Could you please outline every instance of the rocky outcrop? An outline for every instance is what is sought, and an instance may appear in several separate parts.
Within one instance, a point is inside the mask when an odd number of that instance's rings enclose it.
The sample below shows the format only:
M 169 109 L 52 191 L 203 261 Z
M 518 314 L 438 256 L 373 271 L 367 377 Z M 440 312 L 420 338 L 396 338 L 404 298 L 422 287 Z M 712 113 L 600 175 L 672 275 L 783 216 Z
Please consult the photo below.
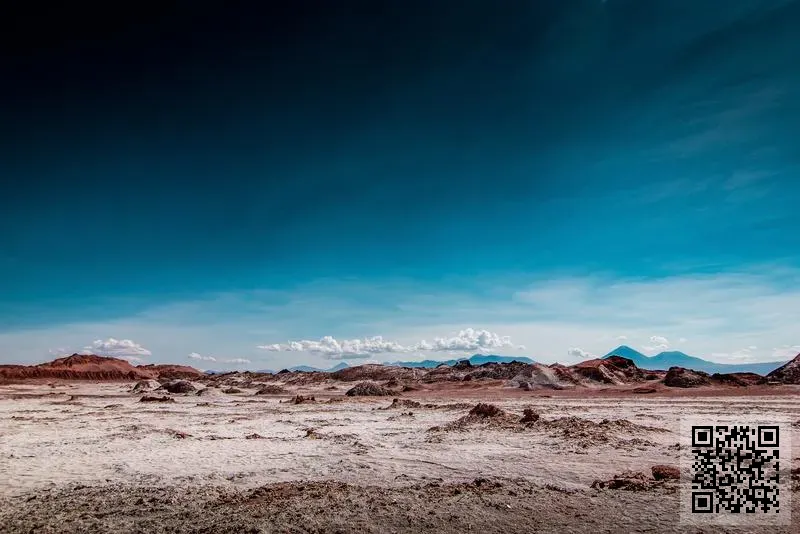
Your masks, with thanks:
M 710 385 L 709 374 L 699 371 L 695 371 L 679 367 L 671 367 L 668 371 L 663 381 L 666 386 L 672 387 L 689 388 Z
M 645 380 L 645 372 L 638 368 L 632 360 L 618 356 L 611 356 L 603 359 L 596 359 L 585 361 L 570 367 L 569 370 L 581 377 L 599 383 L 618 385 Z
M 148 365 L 140 365 L 136 368 L 149 372 L 162 379 L 182 379 L 195 380 L 204 377 L 204 373 L 190 366 L 166 364 L 150 364 Z
M 346 392 L 346 396 L 387 396 L 396 395 L 396 392 L 373 382 L 362 382 L 357 384 L 352 388 Z
M 178 380 L 172 380 L 162 385 L 161 388 L 169 393 L 178 394 L 192 393 L 196 391 L 196 387 L 190 382 L 186 380 L 176 379 Z
M 768 382 L 776 382 L 784 384 L 800 384 L 800 353 L 793 360 L 769 373 L 766 377 Z

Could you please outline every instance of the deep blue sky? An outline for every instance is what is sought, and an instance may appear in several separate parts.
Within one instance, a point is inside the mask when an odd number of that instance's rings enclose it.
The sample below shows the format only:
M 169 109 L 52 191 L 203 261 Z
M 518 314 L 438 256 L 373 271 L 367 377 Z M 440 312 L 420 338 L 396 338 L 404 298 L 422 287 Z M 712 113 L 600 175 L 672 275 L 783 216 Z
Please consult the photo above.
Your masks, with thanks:
M 156 13 L 137 8 L 122 17 L 109 5 L 99 26 L 62 7 L 4 16 L 0 127 L 0 360 L 42 360 L 49 350 L 77 350 L 99 338 L 133 339 L 159 360 L 185 361 L 188 352 L 263 360 L 263 366 L 332 354 L 260 351 L 255 346 L 299 339 L 385 337 L 410 346 L 416 339 L 453 336 L 467 326 L 511 336 L 536 358 L 566 359 L 570 348 L 601 352 L 623 334 L 648 346 L 650 337 L 688 338 L 689 350 L 724 360 L 747 348 L 762 359 L 800 339 L 768 317 L 777 303 L 763 303 L 764 317 L 717 317 L 759 299 L 797 297 L 800 103 L 800 1 L 715 0 L 383 1 L 329 2 L 296 1 L 269 12 L 253 3 L 190 3 Z M 626 287 L 596 300 L 641 304 L 658 288 L 698 280 L 715 288 L 672 294 L 669 306 L 704 310 L 727 328 L 646 306 L 637 316 L 587 317 L 599 334 L 551 301 L 536 304 L 519 297 L 544 286 L 569 289 L 573 304 L 586 310 L 588 295 L 575 300 L 576 287 Z M 564 330 L 557 339 L 541 339 L 536 332 L 556 323 Z M 453 303 L 469 301 L 475 310 L 462 316 Z M 783 317 L 799 308 L 781 300 Z

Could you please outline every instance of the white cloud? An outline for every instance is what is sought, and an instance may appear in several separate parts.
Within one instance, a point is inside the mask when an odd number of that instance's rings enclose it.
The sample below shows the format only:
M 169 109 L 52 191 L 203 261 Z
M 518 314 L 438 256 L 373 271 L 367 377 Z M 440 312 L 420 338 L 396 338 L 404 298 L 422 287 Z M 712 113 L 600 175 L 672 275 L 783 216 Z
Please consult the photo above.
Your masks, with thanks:
M 625 335 L 620 335 L 616 337 L 616 340 L 621 341 L 627 341 L 628 339 L 629 338 Z
M 214 362 L 218 361 L 214 357 L 210 356 L 203 356 L 195 352 L 193 352 L 188 355 L 189 360 L 190 359 L 201 361 L 207 361 Z
M 487 330 L 477 330 L 470 328 L 459 331 L 457 336 L 446 338 L 435 338 L 432 344 L 429 344 L 424 340 L 418 344 L 419 350 L 427 350 L 437 352 L 444 352 L 448 351 L 465 352 L 475 351 L 484 352 L 514 346 L 509 336 L 501 336 Z
M 324 336 L 318 341 L 309 340 L 291 341 L 285 344 L 261 345 L 257 348 L 273 352 L 306 352 L 323 356 L 328 359 L 336 360 L 346 358 L 368 358 L 372 355 L 386 353 L 408 353 L 411 349 L 392 341 L 384 340 L 382 336 L 377 336 L 361 339 L 338 340 L 331 336 Z
M 82 354 L 92 354 L 122 358 L 125 357 L 146 357 L 152 355 L 151 351 L 129 339 L 121 339 L 109 338 L 105 340 L 97 339 L 90 345 L 83 348 Z
M 688 342 L 688 340 L 686 338 L 682 337 L 678 339 L 678 343 L 683 344 Z M 754 346 L 753 348 L 755 348 Z
M 660 336 L 651 336 L 649 340 L 649 345 L 643 345 L 642 348 L 644 351 L 652 353 L 664 351 L 670 348 L 670 344 L 667 338 Z
M 232 359 L 229 359 L 221 360 L 222 363 L 239 364 L 247 364 L 251 363 L 251 361 L 247 359 L 241 358 L 236 358 Z
M 446 353 L 483 352 L 504 348 L 515 348 L 523 351 L 525 346 L 515 346 L 508 336 L 501 336 L 491 331 L 466 328 L 451 337 L 437 337 L 431 342 L 423 340 L 416 344 L 408 346 L 376 336 L 362 339 L 338 340 L 331 336 L 325 336 L 318 341 L 308 340 L 291 341 L 285 344 L 277 343 L 257 346 L 261 349 L 272 352 L 305 352 L 321 355 L 327 359 L 366 358 L 378 354 L 396 354 L 422 352 L 442 352 Z
M 573 358 L 577 358 L 581 360 L 588 360 L 597 358 L 596 355 L 577 347 L 572 347 L 574 348 L 569 348 L 567 352 L 569 357 Z

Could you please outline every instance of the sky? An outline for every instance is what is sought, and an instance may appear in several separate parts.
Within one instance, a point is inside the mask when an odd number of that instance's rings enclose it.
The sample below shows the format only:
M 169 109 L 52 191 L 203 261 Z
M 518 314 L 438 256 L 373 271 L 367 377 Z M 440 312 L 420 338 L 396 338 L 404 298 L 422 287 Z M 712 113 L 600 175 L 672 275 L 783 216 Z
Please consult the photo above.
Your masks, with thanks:
M 449 358 L 481 352 L 532 357 L 536 361 L 569 363 L 603 354 L 623 343 L 649 354 L 672 349 L 724 363 L 787 360 L 800 352 L 800 182 L 799 101 L 800 0 L 715 0 L 369 1 L 316 2 L 299 0 L 280 7 L 258 3 L 179 2 L 150 13 L 144 5 L 119 16 L 111 5 L 93 13 L 106 21 L 99 26 L 74 8 L 36 6 L 35 12 L 10 11 L 2 18 L 0 77 L 0 363 L 37 363 L 82 350 L 147 363 L 182 363 L 204 368 L 276 369 L 302 363 L 326 368 L 337 363 Z

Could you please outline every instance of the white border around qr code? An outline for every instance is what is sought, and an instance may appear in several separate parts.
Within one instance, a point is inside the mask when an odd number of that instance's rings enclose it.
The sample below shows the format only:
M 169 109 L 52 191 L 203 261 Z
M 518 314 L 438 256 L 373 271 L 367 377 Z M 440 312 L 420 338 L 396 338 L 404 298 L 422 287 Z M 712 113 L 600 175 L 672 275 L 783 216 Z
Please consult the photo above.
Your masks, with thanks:
M 754 421 L 746 417 L 727 416 L 723 417 L 714 415 L 706 417 L 697 416 L 681 418 L 680 427 L 680 467 L 681 471 L 680 494 L 680 523 L 686 525 L 732 525 L 756 527 L 787 525 L 791 524 L 791 486 L 790 471 L 792 463 L 792 428 L 790 419 L 782 417 L 771 417 L 767 420 Z M 692 488 L 692 479 L 694 472 L 695 451 L 699 448 L 692 446 L 692 427 L 709 426 L 715 427 L 719 425 L 736 426 L 746 425 L 752 428 L 774 426 L 779 427 L 779 440 L 777 448 L 779 452 L 778 512 L 733 513 L 720 509 L 719 514 L 713 509 L 707 513 L 699 513 L 693 510 L 693 500 L 696 507 L 706 504 L 713 507 L 715 494 L 711 496 L 712 500 L 692 499 L 700 492 Z M 702 439 L 707 436 L 698 435 L 697 439 Z

